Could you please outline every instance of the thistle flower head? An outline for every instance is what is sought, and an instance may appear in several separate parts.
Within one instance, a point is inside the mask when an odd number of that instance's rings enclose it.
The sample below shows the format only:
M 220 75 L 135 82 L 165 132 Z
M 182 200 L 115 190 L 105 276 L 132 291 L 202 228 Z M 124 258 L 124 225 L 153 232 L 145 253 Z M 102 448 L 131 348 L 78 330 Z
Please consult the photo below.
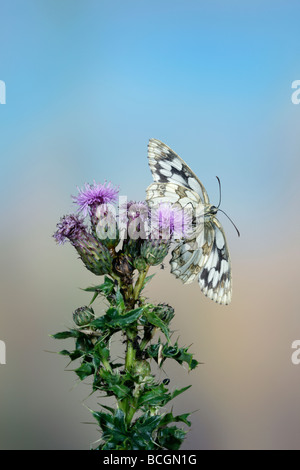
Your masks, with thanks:
M 57 229 L 53 236 L 58 244 L 64 244 L 68 239 L 72 242 L 80 239 L 86 232 L 86 228 L 84 224 L 82 219 L 72 213 L 71 215 L 67 215 L 61 218 L 60 222 L 57 225 Z
M 93 186 L 86 182 L 84 188 L 77 188 L 79 193 L 77 196 L 73 196 L 74 201 L 79 207 L 79 212 L 82 212 L 84 216 L 93 215 L 97 207 L 102 204 L 108 204 L 116 201 L 118 189 L 112 186 L 110 182 L 106 182 L 103 184 L 99 184 L 94 181 Z
M 167 203 L 162 203 L 157 207 L 152 209 L 151 216 L 151 236 L 154 238 L 161 238 L 165 239 L 176 238 L 183 238 L 187 236 L 191 227 L 192 218 L 190 212 L 179 207 L 173 204 Z

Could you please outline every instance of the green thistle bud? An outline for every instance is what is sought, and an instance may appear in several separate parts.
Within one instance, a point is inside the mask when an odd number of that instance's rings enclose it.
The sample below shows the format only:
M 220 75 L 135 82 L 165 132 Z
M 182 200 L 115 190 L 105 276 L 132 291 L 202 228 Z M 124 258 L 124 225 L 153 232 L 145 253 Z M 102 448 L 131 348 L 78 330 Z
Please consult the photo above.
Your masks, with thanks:
M 158 304 L 153 310 L 154 313 L 163 321 L 168 325 L 169 325 L 175 314 L 175 312 L 173 308 L 167 304 Z
M 81 327 L 88 324 L 92 321 L 94 320 L 95 316 L 93 309 L 86 306 L 84 306 L 76 309 L 73 314 L 73 318 L 74 322 L 77 326 Z
M 93 236 L 90 234 L 86 234 L 86 236 L 77 241 L 73 244 L 80 256 L 87 269 L 94 273 L 96 275 L 102 275 L 111 272 L 112 266 L 112 257 L 108 249 Z
M 58 228 L 54 235 L 54 237 L 59 244 L 63 244 L 68 239 L 77 251 L 79 255 L 86 267 L 88 269 L 96 275 L 102 275 L 111 272 L 112 266 L 112 258 L 108 248 L 103 245 L 93 234 L 89 232 L 83 222 L 78 216 L 72 215 L 67 215 L 61 219 L 60 223 L 57 226 Z
M 133 262 L 134 267 L 140 272 L 145 271 L 146 267 L 147 269 L 147 264 L 146 260 L 142 257 L 137 257 L 139 258 L 135 258 Z
M 141 254 L 145 259 L 149 265 L 154 266 L 161 264 L 168 253 L 170 243 L 165 241 L 159 240 L 149 240 L 144 241 L 141 247 Z
M 140 252 L 141 244 L 142 240 L 140 239 L 135 240 L 130 238 L 128 238 L 128 239 L 124 241 L 123 249 L 126 255 L 127 254 L 130 258 L 134 259 L 138 257 L 140 257 Z
M 110 238 L 108 237 L 101 240 L 101 243 L 109 249 L 115 248 L 118 244 L 120 240 L 119 235 L 119 231 L 117 228 L 116 233 L 116 237 L 114 238 Z
M 102 215 L 100 211 L 100 219 L 98 219 L 96 215 L 92 219 L 92 230 L 95 236 L 99 239 L 101 243 L 109 249 L 114 248 L 117 246 L 120 240 L 120 235 L 119 231 L 114 214 L 105 211 Z

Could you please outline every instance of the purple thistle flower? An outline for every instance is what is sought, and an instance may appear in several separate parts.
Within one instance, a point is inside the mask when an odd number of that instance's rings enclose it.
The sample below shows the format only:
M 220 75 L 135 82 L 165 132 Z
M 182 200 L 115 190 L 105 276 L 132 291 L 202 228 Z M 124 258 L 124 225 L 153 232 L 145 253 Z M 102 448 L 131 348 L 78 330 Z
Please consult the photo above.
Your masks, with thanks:
M 192 217 L 190 212 L 179 207 L 173 204 L 167 203 L 161 203 L 158 207 L 152 208 L 151 213 L 151 238 L 161 238 L 167 240 L 171 238 L 185 238 L 191 230 L 192 222 Z
M 86 228 L 84 224 L 82 219 L 75 215 L 71 214 L 72 215 L 67 215 L 61 218 L 60 222 L 57 225 L 57 230 L 53 236 L 58 244 L 64 244 L 68 239 L 72 242 L 79 240 L 82 236 L 86 234 Z
M 78 196 L 73 196 L 74 202 L 78 204 L 79 208 L 78 210 L 83 213 L 84 217 L 88 215 L 94 216 L 97 207 L 101 204 L 108 204 L 116 201 L 118 189 L 113 187 L 109 181 L 109 183 L 105 182 L 104 184 L 98 184 L 94 181 L 93 185 L 86 183 L 83 189 L 77 188 L 79 192 Z

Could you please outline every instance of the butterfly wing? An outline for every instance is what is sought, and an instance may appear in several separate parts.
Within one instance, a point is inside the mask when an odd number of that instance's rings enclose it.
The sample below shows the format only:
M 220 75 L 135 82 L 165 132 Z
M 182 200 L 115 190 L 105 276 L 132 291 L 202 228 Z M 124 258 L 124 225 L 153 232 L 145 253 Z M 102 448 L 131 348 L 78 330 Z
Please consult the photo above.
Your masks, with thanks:
M 210 253 L 199 275 L 198 280 L 202 292 L 209 298 L 220 304 L 226 305 L 231 302 L 232 293 L 231 262 L 225 235 L 222 227 L 219 221 L 214 217 L 209 221 L 204 224 L 210 226 L 210 231 L 213 236 L 213 243 L 211 247 Z
M 174 183 L 153 183 L 146 189 L 146 200 L 150 206 L 156 206 L 162 203 L 166 203 L 175 204 L 182 209 L 196 210 L 198 208 L 199 211 L 199 205 L 202 205 L 200 197 L 196 192 L 178 184 Z
M 231 267 L 231 263 L 226 240 L 222 227 L 218 220 L 214 218 L 204 223 L 202 230 L 198 230 L 195 236 L 191 239 L 182 241 L 172 252 L 171 265 L 171 272 L 186 284 L 193 282 L 197 276 L 200 287 L 203 293 L 209 298 L 220 304 L 226 305 L 230 303 L 232 294 Z
M 231 263 L 225 235 L 222 227 L 217 218 L 206 213 L 202 222 L 196 226 L 192 233 L 178 244 L 172 253 L 171 263 L 171 272 L 187 284 L 192 282 L 198 275 L 198 282 L 203 293 L 209 298 L 220 304 L 226 305 L 230 303 L 232 294 Z M 158 140 L 150 139 L 148 147 L 148 158 L 154 181 L 147 189 L 147 200 L 150 205 L 154 206 L 164 202 L 178 205 L 182 208 L 194 211 L 203 218 L 205 211 L 205 206 L 210 205 L 207 193 L 203 185 L 192 171 L 181 158 L 166 145 Z
M 184 187 L 197 193 L 200 197 L 201 202 L 204 204 L 209 204 L 209 197 L 203 185 L 197 177 L 184 161 L 171 149 L 167 145 L 156 139 L 150 139 L 148 146 L 148 154 L 149 164 L 155 183 L 173 183 Z
M 170 261 L 171 271 L 177 278 L 181 279 L 183 283 L 188 284 L 192 282 L 197 277 L 208 260 L 213 245 L 214 235 L 212 228 L 209 224 L 201 224 L 196 230 L 194 234 L 190 239 L 186 239 L 180 242 L 172 252 L 172 256 Z

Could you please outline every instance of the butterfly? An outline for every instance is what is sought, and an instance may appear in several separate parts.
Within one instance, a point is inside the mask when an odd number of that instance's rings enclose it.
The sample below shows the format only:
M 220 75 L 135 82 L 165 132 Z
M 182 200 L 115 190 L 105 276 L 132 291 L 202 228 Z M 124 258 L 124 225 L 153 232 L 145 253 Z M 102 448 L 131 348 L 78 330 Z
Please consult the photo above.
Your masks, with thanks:
M 224 231 L 216 215 L 219 208 L 210 204 L 209 197 L 202 183 L 184 161 L 171 149 L 159 140 L 150 139 L 148 146 L 148 159 L 154 182 L 146 189 L 146 199 L 150 207 L 154 207 L 162 203 L 170 203 L 178 206 L 185 210 L 191 210 L 195 215 L 192 219 L 198 221 L 189 235 L 181 240 L 172 252 L 170 263 L 172 273 L 186 284 L 193 282 L 197 277 L 202 292 L 209 298 L 219 304 L 226 305 L 231 302 L 232 290 L 231 261 Z

